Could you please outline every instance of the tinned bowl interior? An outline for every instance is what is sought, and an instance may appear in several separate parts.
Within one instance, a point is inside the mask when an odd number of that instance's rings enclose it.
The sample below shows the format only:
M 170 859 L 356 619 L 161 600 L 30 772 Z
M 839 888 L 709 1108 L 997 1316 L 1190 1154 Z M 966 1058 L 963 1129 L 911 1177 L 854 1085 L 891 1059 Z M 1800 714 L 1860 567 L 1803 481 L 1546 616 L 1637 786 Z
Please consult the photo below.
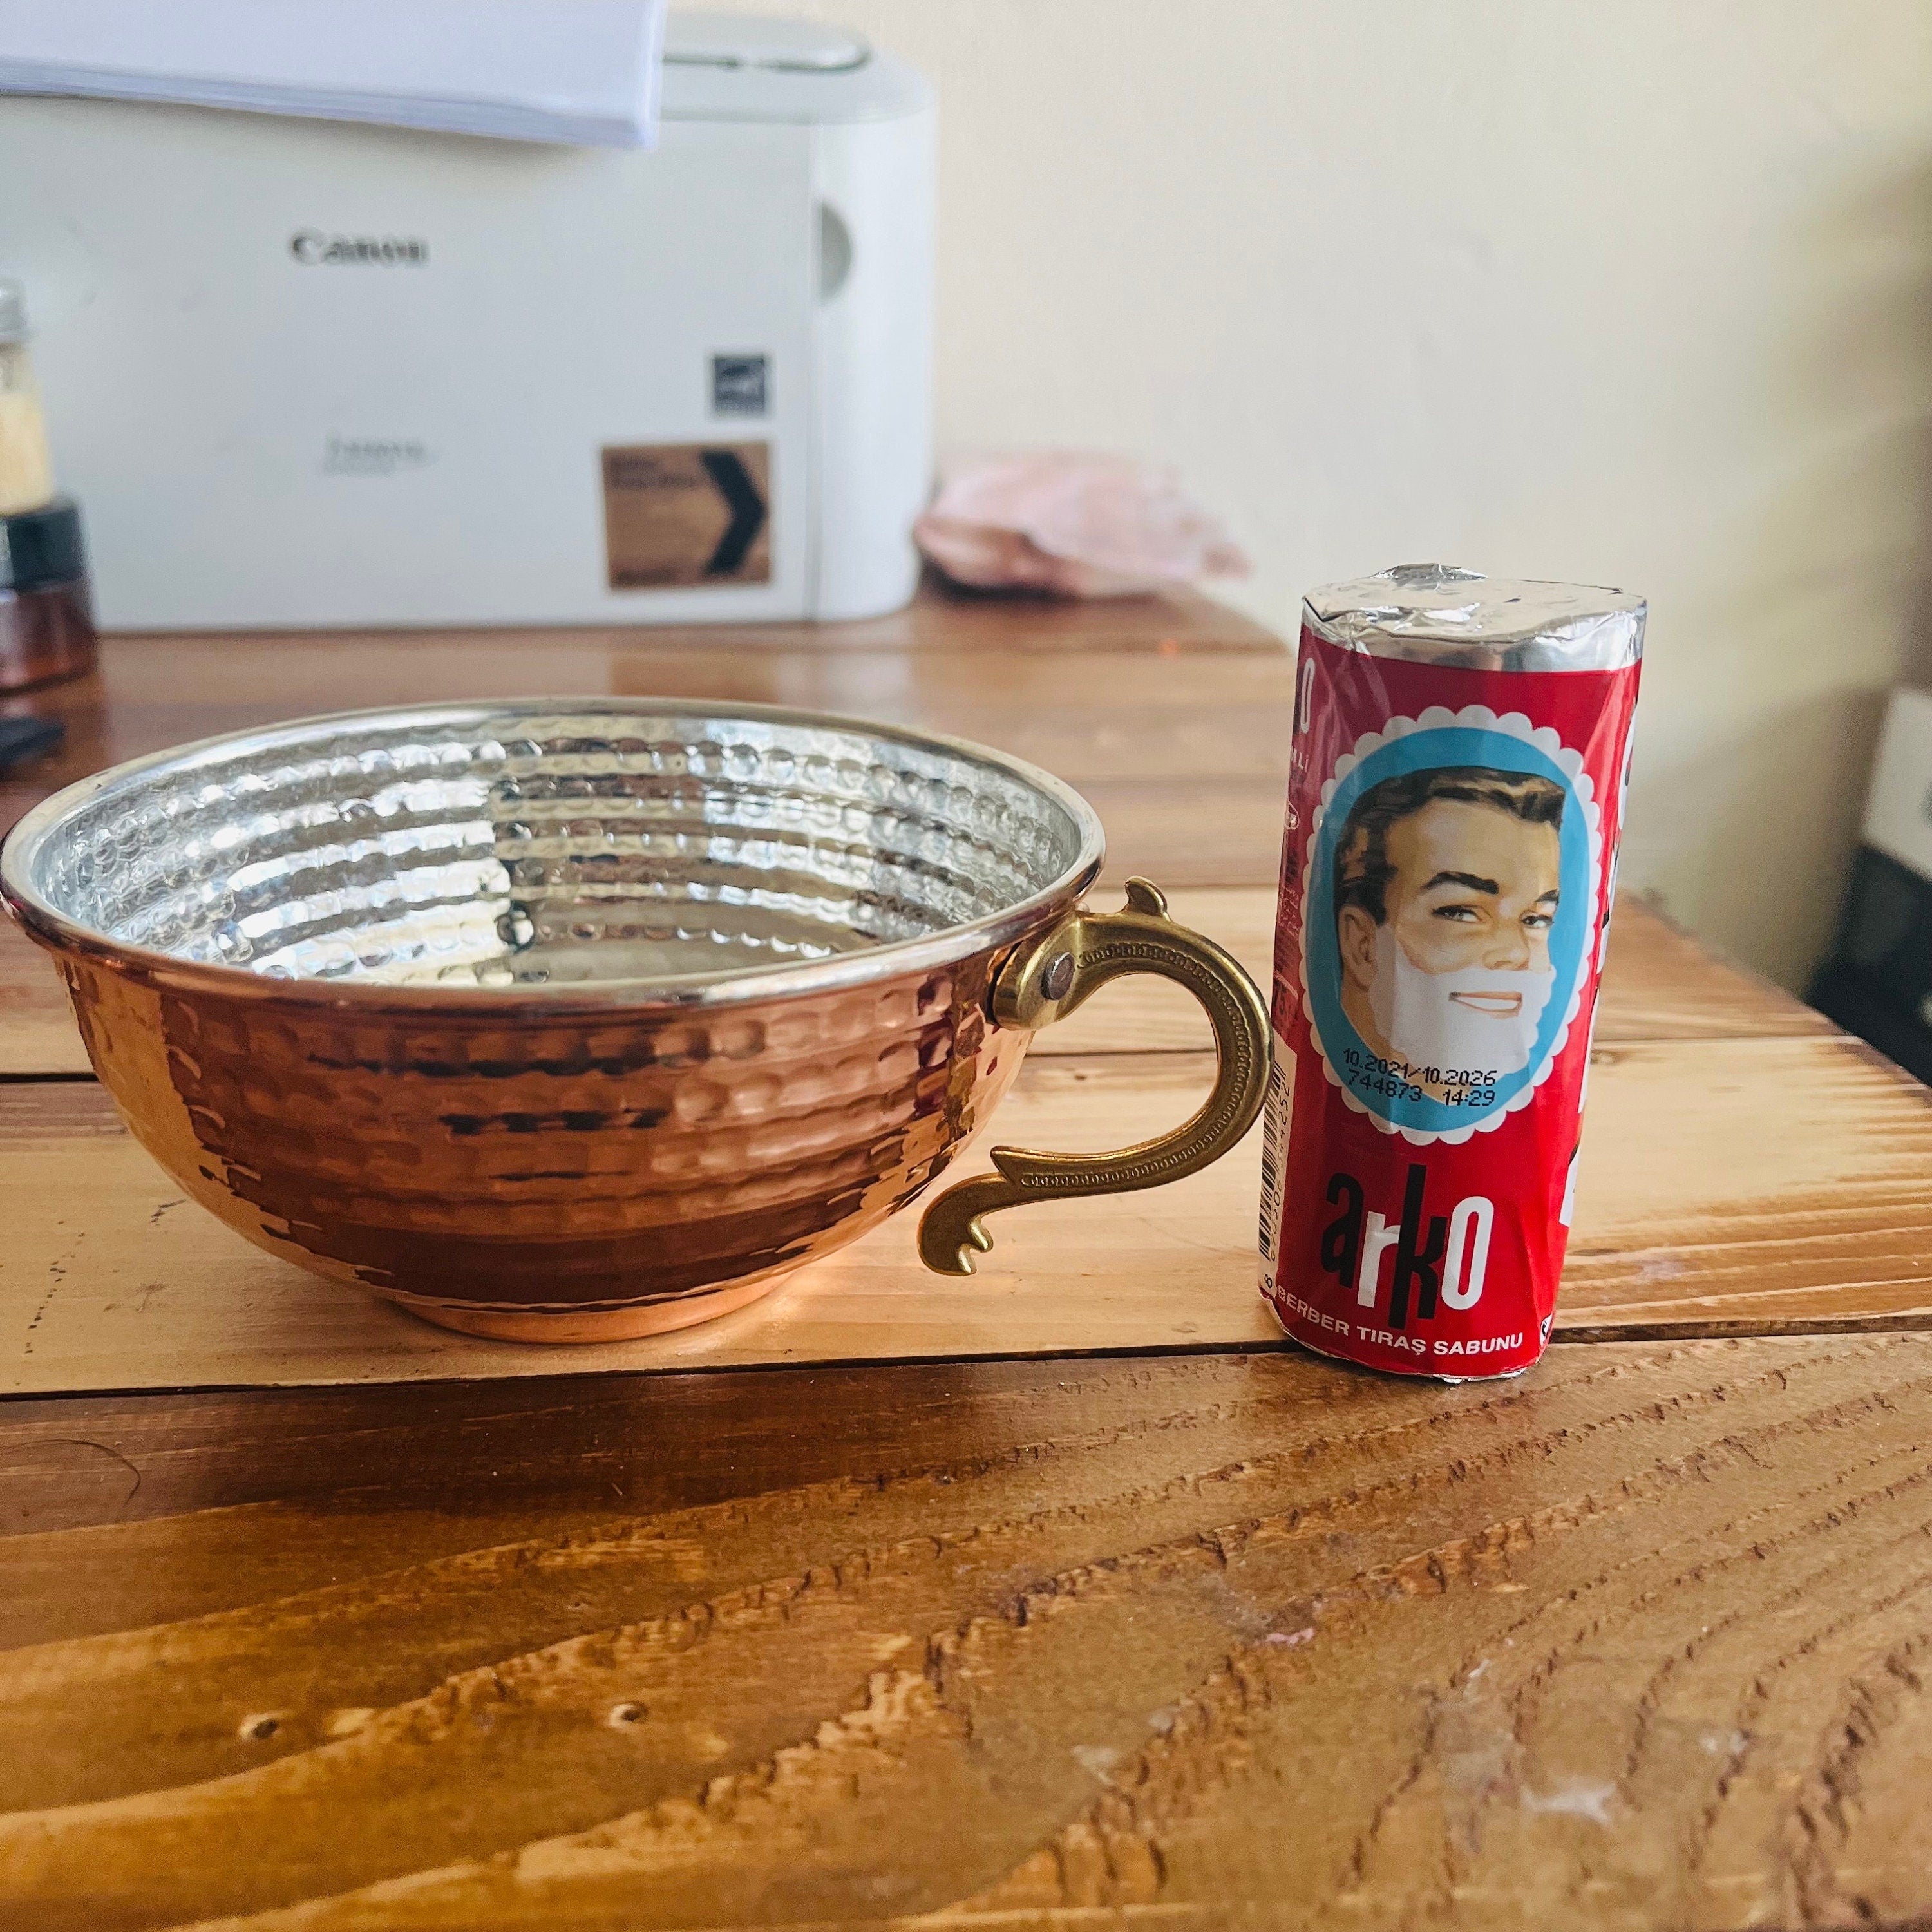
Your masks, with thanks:
M 1098 853 L 1098 829 L 1083 801 L 1045 774 L 973 746 L 808 714 L 601 701 L 350 715 L 237 737 L 124 767 L 31 814 L 7 854 L 9 886 L 25 904 L 116 946 L 284 980 L 502 991 L 622 982 L 674 995 L 694 982 L 806 965 L 935 937 L 1012 912 L 1049 893 Z

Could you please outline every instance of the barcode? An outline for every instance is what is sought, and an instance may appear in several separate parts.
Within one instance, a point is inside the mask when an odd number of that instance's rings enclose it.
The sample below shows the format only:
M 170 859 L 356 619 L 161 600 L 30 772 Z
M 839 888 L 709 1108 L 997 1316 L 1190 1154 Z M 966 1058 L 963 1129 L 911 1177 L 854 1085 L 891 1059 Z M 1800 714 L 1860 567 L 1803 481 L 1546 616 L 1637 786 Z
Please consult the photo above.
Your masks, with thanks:
M 1276 1040 L 1271 1060 L 1263 1121 L 1259 1247 L 1264 1262 L 1274 1262 L 1282 1213 L 1282 1174 L 1287 1132 L 1292 1112 L 1293 1059 L 1286 1043 Z

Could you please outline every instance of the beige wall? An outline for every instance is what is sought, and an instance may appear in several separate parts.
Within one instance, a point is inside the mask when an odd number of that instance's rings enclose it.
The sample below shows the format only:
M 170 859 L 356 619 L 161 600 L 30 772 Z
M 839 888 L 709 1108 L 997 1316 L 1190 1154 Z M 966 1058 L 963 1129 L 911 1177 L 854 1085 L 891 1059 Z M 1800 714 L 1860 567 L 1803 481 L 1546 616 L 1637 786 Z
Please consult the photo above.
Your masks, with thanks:
M 1832 928 L 1882 691 L 1913 658 L 1932 529 L 1932 11 L 1919 0 L 836 0 L 817 7 L 768 0 L 766 11 L 818 13 L 854 24 L 921 64 L 940 86 L 942 121 L 938 416 L 943 445 L 1090 444 L 1171 458 L 1252 550 L 1258 570 L 1238 601 L 1285 628 L 1306 584 L 1401 561 L 1438 556 L 1494 572 L 1621 583 L 1648 595 L 1654 614 L 1625 873 L 1700 931 L 1797 984 Z

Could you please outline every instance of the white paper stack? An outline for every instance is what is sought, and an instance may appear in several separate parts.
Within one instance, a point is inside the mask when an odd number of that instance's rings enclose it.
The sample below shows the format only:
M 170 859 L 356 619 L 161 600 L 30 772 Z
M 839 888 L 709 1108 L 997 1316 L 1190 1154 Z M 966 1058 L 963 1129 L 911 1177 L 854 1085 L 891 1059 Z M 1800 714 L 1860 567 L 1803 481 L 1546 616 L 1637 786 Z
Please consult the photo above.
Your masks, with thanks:
M 656 137 L 664 0 L 0 0 L 0 92 L 77 94 L 168 101 L 286 115 L 371 122 L 511 139 L 613 146 L 650 146 Z

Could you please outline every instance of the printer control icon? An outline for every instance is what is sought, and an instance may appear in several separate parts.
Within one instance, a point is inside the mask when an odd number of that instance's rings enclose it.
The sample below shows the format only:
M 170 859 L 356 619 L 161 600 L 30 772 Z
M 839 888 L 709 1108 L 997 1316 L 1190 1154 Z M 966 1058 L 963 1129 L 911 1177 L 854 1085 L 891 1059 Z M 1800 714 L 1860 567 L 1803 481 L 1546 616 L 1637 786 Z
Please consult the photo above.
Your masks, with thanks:
M 720 416 L 763 417 L 769 412 L 769 357 L 764 354 L 718 354 L 711 358 L 712 413 Z

